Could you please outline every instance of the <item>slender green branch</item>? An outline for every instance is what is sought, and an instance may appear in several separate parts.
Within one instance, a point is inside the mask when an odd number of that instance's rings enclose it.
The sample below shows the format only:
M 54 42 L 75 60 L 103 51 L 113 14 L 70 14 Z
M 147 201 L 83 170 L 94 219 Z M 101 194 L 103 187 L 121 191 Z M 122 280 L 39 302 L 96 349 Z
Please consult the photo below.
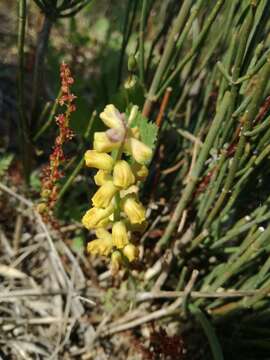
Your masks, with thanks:
M 177 17 L 175 20 L 170 33 L 162 56 L 157 69 L 154 76 L 151 86 L 144 105 L 143 112 L 145 116 L 148 116 L 151 110 L 152 102 L 156 100 L 156 93 L 160 84 L 162 77 L 167 66 L 174 49 L 175 43 L 175 39 L 177 35 L 185 25 L 185 21 L 190 8 L 192 4 L 192 0 L 185 0 L 181 7 Z
M 34 140 L 36 142 L 41 136 L 50 126 L 52 123 L 58 107 L 58 101 L 61 96 L 61 90 L 60 90 L 51 110 L 47 121 L 46 121 L 36 133 L 33 138 L 33 142 Z
M 144 50 L 144 41 L 145 33 L 146 17 L 146 13 L 148 0 L 142 0 L 142 8 L 140 20 L 139 40 L 139 73 L 142 84 L 144 84 L 144 78 L 145 66 L 144 61 L 145 63 Z
M 33 78 L 32 102 L 32 122 L 36 115 L 37 102 L 40 91 L 40 87 L 43 74 L 43 68 L 46 55 L 48 47 L 49 38 L 51 30 L 53 23 L 51 19 L 44 14 L 44 20 L 42 29 L 37 38 L 37 43 L 35 55 L 35 60 Z
M 31 150 L 30 137 L 29 131 L 30 131 L 24 104 L 24 49 L 25 39 L 26 17 L 26 0 L 19 0 L 19 11 L 18 38 L 18 60 L 19 64 L 17 86 L 18 111 L 19 113 L 19 135 L 21 151 L 22 158 L 23 164 L 23 168 L 25 183 L 28 184 L 31 170 L 31 158 L 30 154 Z
M 207 159 L 209 152 L 218 133 L 227 111 L 231 100 L 231 95 L 228 91 L 224 96 L 222 103 L 217 111 L 216 115 L 208 132 L 207 136 L 203 145 L 197 161 L 191 173 L 189 182 L 184 190 L 182 195 L 175 209 L 172 217 L 163 235 L 158 244 L 162 247 L 166 245 L 169 241 L 172 233 L 175 229 L 183 212 L 189 201 L 196 185 L 199 179 L 199 177 Z
M 210 348 L 211 346 L 212 355 L 214 360 L 222 360 L 224 359 L 223 352 L 216 334 L 214 329 L 210 322 L 204 314 L 196 305 L 190 303 L 189 308 L 191 312 L 195 317 L 202 327 L 209 342 Z

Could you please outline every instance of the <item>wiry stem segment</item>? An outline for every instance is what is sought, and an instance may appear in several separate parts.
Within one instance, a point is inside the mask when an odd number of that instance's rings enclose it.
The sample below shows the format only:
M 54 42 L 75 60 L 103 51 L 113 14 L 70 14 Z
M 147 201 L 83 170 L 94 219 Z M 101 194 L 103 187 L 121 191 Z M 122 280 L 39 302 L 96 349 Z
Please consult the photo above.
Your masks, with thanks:
M 18 37 L 18 55 L 19 67 L 17 85 L 18 110 L 19 112 L 19 135 L 21 146 L 21 151 L 23 163 L 23 167 L 24 173 L 25 183 L 28 184 L 29 180 L 31 164 L 30 163 L 30 153 L 31 147 L 29 137 L 29 125 L 28 123 L 24 105 L 24 48 L 25 38 L 26 16 L 26 0 L 19 0 L 19 14 Z

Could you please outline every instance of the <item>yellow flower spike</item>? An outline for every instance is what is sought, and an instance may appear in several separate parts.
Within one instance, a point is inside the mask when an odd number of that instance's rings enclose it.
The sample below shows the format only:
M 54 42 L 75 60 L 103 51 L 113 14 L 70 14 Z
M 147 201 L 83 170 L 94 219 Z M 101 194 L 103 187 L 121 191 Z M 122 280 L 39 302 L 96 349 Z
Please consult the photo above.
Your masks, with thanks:
M 141 181 L 145 180 L 148 175 L 149 172 L 147 167 L 145 165 L 141 165 L 137 163 L 136 163 L 132 165 L 132 170 L 137 180 Z
M 99 152 L 110 152 L 115 149 L 117 149 L 120 147 L 121 143 L 120 141 L 116 142 L 111 141 L 108 137 L 106 133 L 107 132 L 95 132 L 94 135 L 94 145 L 93 143 L 94 150 L 98 151 Z
M 103 170 L 99 170 L 94 177 L 95 184 L 99 186 L 101 186 L 106 182 L 113 179 L 112 178 L 112 177 L 108 171 Z
M 107 256 L 111 253 L 113 245 L 112 241 L 112 237 L 108 238 L 96 239 L 88 243 L 87 248 L 87 252 L 92 254 L 95 255 L 102 255 Z
M 107 181 L 99 188 L 92 198 L 92 202 L 95 207 L 100 208 L 104 208 L 108 207 L 111 202 L 112 199 L 118 190 L 115 186 L 112 181 Z
M 114 208 L 111 204 L 108 208 L 104 209 L 96 208 L 92 208 L 86 212 L 82 219 L 82 223 L 88 230 L 107 226 L 110 221 L 109 216 L 113 213 L 114 209 Z
M 143 165 L 151 159 L 152 155 L 152 150 L 146 145 L 142 142 L 136 139 L 136 138 L 130 137 L 132 138 L 127 139 L 126 144 L 125 142 L 124 150 L 131 154 L 134 159 L 140 164 Z
M 87 168 L 88 167 L 92 167 L 102 170 L 112 171 L 111 170 L 113 166 L 113 160 L 111 156 L 105 153 L 100 153 L 94 150 L 87 150 L 84 156 Z
M 128 188 L 130 185 L 134 184 L 135 180 L 135 177 L 133 173 L 129 164 L 124 160 L 120 160 L 116 162 L 116 163 L 113 170 L 113 181 L 114 185 L 124 189 Z
M 139 250 L 136 246 L 132 244 L 129 244 L 125 246 L 123 250 L 123 254 L 127 257 L 130 262 L 131 262 L 137 259 L 139 255 Z
M 124 121 L 121 116 L 120 112 L 118 110 L 113 104 L 110 104 L 106 106 L 104 110 L 100 115 L 101 120 L 105 123 L 104 124 L 110 128 L 115 128 L 122 129 L 124 132 L 125 128 Z
M 118 221 L 113 224 L 112 231 L 112 237 L 113 245 L 119 249 L 121 249 L 127 245 L 129 241 L 128 236 L 128 234 L 125 223 L 122 221 Z
M 134 197 L 132 196 L 128 196 L 122 200 L 122 206 L 123 210 L 129 219 L 132 225 L 133 224 L 140 224 L 144 222 L 145 220 L 145 212 L 146 212 L 143 206 L 140 202 L 136 201 Z

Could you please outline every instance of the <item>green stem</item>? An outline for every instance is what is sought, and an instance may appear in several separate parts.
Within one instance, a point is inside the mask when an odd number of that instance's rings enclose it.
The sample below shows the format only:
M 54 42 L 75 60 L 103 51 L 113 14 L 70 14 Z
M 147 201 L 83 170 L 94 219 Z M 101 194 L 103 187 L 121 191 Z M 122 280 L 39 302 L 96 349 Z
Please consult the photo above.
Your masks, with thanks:
M 144 46 L 145 28 L 146 18 L 147 2 L 149 1 L 145 0 L 142 0 L 142 8 L 140 21 L 139 40 L 139 74 L 142 84 L 144 84 L 144 73 L 145 69 L 144 58 Z
M 33 138 L 33 142 L 34 140 L 36 142 L 41 136 L 50 126 L 53 121 L 55 115 L 58 107 L 58 101 L 61 96 L 62 93 L 61 90 L 60 90 L 52 108 L 50 112 L 50 114 L 47 121 L 44 123 L 36 133 Z
M 73 183 L 77 175 L 78 175 L 82 168 L 84 164 L 84 157 L 82 157 L 77 165 L 71 174 L 63 185 L 59 193 L 57 201 L 58 203 L 60 199 L 61 199 Z M 93 111 L 88 125 L 84 135 L 84 138 L 88 140 L 89 135 L 93 126 L 94 120 L 96 115 L 96 111 Z
M 35 56 L 34 72 L 33 77 L 32 103 L 32 121 L 36 115 L 37 103 L 40 92 L 40 87 L 43 74 L 43 67 L 46 54 L 48 47 L 48 43 L 51 30 L 53 24 L 52 20 L 48 18 L 46 14 L 44 16 L 44 20 L 42 29 L 38 36 L 37 40 L 37 44 Z
M 204 27 L 201 32 L 193 47 L 179 64 L 169 77 L 163 84 L 159 91 L 152 95 L 150 92 L 149 98 L 155 99 L 159 98 L 174 79 L 176 76 L 183 68 L 187 63 L 195 54 L 198 48 L 199 48 L 203 41 L 209 29 L 216 17 L 220 9 L 224 2 L 224 0 L 218 0 L 215 5 L 206 22 Z
M 245 147 L 246 141 L 246 137 L 244 134 L 249 131 L 253 120 L 257 114 L 265 88 L 267 84 L 268 78 L 270 74 L 270 62 L 268 61 L 262 70 L 260 78 L 257 87 L 254 92 L 250 105 L 244 114 L 243 127 L 233 160 L 232 164 L 229 171 L 224 187 L 216 203 L 209 216 L 205 225 L 207 228 L 213 220 L 223 204 L 232 185 L 237 171 L 238 169 L 238 165 L 241 159 L 242 154 Z
M 23 170 L 25 182 L 26 185 L 28 185 L 30 176 L 31 168 L 31 160 L 30 152 L 31 154 L 30 133 L 29 125 L 28 123 L 24 103 L 24 50 L 25 38 L 26 16 L 26 0 L 19 0 L 19 8 L 18 41 L 18 58 L 19 66 L 17 84 L 17 97 L 18 101 L 19 123 L 19 135 L 23 166 Z
M 195 187 L 199 179 L 199 177 L 207 159 L 210 150 L 220 129 L 222 123 L 226 114 L 229 105 L 231 100 L 231 94 L 228 92 L 226 92 L 223 100 L 219 108 L 213 121 L 204 143 L 201 150 L 197 161 L 191 173 L 189 182 L 184 190 L 182 195 L 178 203 L 171 219 L 162 237 L 159 241 L 159 246 L 164 247 L 168 243 L 172 233 L 175 229 L 183 212 L 191 197 Z
M 151 86 L 144 105 L 143 112 L 144 116 L 148 116 L 151 110 L 152 102 L 156 100 L 156 93 L 160 84 L 162 77 L 167 66 L 174 49 L 175 45 L 175 39 L 185 24 L 185 21 L 192 2 L 191 0 L 185 0 L 181 7 L 177 17 L 175 20 L 170 33 L 162 56 L 157 69 L 154 76 Z
M 195 317 L 202 327 L 207 338 L 212 352 L 213 359 L 216 360 L 222 360 L 224 359 L 223 352 L 216 334 L 214 329 L 210 322 L 204 314 L 196 305 L 190 303 L 189 308 L 191 312 Z

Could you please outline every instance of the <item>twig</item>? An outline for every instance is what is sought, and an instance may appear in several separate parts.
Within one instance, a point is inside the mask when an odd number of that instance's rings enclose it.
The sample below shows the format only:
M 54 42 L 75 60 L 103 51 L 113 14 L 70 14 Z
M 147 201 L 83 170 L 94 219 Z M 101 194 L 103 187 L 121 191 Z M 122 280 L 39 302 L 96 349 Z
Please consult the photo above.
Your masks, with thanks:
M 103 336 L 107 336 L 115 333 L 124 331 L 141 325 L 145 323 L 165 317 L 172 315 L 175 311 L 180 305 L 182 301 L 181 297 L 175 301 L 175 302 L 168 306 L 141 317 L 137 319 L 124 324 L 114 326 L 114 324 L 111 325 L 108 329 L 104 331 Z
M 164 118 L 165 109 L 166 109 L 172 92 L 172 88 L 170 87 L 169 86 L 166 90 L 162 100 L 159 112 L 157 117 L 155 121 L 156 125 L 160 128 L 162 124 L 163 116 Z

